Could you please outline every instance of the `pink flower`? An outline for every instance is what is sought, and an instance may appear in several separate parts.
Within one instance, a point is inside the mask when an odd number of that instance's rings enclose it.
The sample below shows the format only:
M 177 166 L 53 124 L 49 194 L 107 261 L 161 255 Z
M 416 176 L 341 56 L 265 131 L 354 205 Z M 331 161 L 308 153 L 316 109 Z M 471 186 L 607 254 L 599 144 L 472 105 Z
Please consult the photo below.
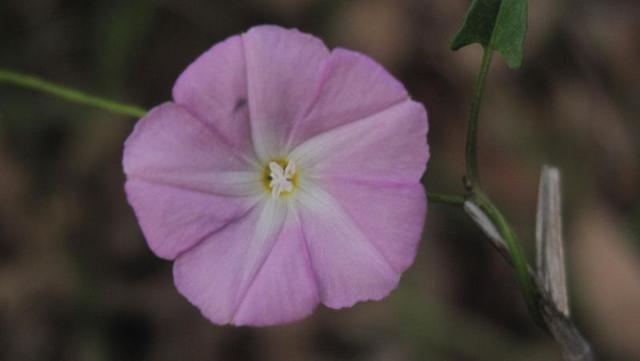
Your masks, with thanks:
M 426 200 L 420 181 L 429 156 L 426 140 L 427 122 L 424 106 L 410 99 L 404 87 L 378 64 L 362 54 L 342 49 L 328 50 L 319 39 L 303 33 L 274 26 L 260 26 L 218 44 L 198 58 L 179 77 L 173 89 L 173 101 L 158 105 L 140 120 L 125 144 L 123 164 L 127 176 L 126 191 L 151 250 L 162 259 L 174 260 L 173 271 L 176 288 L 208 318 L 216 324 L 269 325 L 294 321 L 309 315 L 320 302 L 331 308 L 348 307 L 361 300 L 380 300 L 396 287 L 402 272 L 413 262 L 425 218 Z

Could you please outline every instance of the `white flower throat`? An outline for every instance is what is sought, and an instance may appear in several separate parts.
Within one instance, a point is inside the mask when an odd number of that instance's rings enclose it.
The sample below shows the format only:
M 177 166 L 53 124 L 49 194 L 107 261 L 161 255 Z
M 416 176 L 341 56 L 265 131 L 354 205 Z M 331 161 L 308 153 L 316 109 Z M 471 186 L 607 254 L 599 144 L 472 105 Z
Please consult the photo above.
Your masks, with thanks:
M 295 164 L 293 161 L 289 161 L 284 169 L 278 162 L 270 161 L 269 166 L 270 173 L 269 176 L 270 180 L 269 185 L 271 192 L 272 198 L 278 198 L 283 192 L 289 193 L 293 191 L 294 187 L 294 178 L 296 170 Z

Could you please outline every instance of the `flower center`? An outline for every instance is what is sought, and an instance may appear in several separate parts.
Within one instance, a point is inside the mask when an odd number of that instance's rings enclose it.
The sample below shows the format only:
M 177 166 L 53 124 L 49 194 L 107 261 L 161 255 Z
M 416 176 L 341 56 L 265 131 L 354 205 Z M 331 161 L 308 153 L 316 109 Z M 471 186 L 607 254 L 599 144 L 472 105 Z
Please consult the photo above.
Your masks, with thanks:
M 270 190 L 273 199 L 280 197 L 280 195 L 285 195 L 291 193 L 294 189 L 297 176 L 295 163 L 292 161 L 285 162 L 287 161 L 275 160 L 277 161 L 270 161 L 268 165 L 268 171 L 266 168 L 264 173 L 268 174 L 266 181 L 268 181 L 268 190 Z

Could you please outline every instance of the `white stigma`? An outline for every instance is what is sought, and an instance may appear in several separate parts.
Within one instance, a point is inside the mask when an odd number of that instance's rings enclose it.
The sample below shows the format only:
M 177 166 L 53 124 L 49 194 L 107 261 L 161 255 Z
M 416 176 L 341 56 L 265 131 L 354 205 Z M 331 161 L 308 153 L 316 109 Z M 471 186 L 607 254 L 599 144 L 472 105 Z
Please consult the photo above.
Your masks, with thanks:
M 272 198 L 278 198 L 282 192 L 291 192 L 293 189 L 293 177 L 296 171 L 295 167 L 295 163 L 293 161 L 289 161 L 285 169 L 283 169 L 281 165 L 276 162 L 269 162 L 270 176 L 271 180 L 269 184 L 271 190 Z

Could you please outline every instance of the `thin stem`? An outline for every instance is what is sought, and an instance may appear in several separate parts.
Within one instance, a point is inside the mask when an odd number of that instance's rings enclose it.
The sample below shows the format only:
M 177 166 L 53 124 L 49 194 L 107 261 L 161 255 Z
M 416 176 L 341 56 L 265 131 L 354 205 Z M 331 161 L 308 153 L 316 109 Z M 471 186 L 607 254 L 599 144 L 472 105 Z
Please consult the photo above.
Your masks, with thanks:
M 109 111 L 120 114 L 139 118 L 145 115 L 147 111 L 139 107 L 112 101 L 108 99 L 94 96 L 85 93 L 78 90 L 59 85 L 34 76 L 29 75 L 6 70 L 0 68 L 0 83 L 7 83 L 51 94 L 69 101 Z
M 466 178 L 472 187 L 479 185 L 479 177 L 477 161 L 477 135 L 478 123 L 487 75 L 489 71 L 492 59 L 493 50 L 485 46 L 481 66 L 478 77 L 476 81 L 474 95 L 472 102 L 471 111 L 467 131 L 467 136 L 465 153 L 466 161 Z
M 427 197 L 430 202 L 436 203 L 445 204 L 461 207 L 463 206 L 465 199 L 461 196 L 445 194 L 433 192 L 427 192 Z
M 546 328 L 539 311 L 536 292 L 530 273 L 529 266 L 519 241 L 516 234 L 503 215 L 498 208 L 481 190 L 476 189 L 472 200 L 482 210 L 495 226 L 506 244 L 510 258 L 516 272 L 516 277 L 530 312 L 537 322 L 544 328 Z
M 502 214 L 489 198 L 482 191 L 480 187 L 477 159 L 477 134 L 480 112 L 486 80 L 490 69 L 493 52 L 491 48 L 485 46 L 480 69 L 475 86 L 467 132 L 465 155 L 466 161 L 466 179 L 472 200 L 476 203 L 495 225 L 506 244 L 515 268 L 519 284 L 532 315 L 540 322 L 540 316 L 536 303 L 536 299 L 529 273 L 526 258 L 515 233 Z

